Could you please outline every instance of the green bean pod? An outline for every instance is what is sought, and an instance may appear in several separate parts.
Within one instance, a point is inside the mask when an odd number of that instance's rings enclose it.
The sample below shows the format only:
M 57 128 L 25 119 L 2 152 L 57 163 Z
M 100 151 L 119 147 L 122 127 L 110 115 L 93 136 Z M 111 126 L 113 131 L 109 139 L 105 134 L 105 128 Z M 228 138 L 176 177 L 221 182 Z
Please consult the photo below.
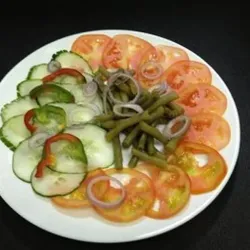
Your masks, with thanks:
M 166 168 L 167 167 L 167 163 L 164 159 L 163 161 L 162 159 L 155 156 L 151 156 L 144 152 L 141 152 L 140 150 L 133 148 L 132 149 L 132 154 L 137 157 L 141 160 L 147 162 L 148 162 L 157 166 L 158 167 L 162 168 Z
M 116 169 L 122 169 L 123 167 L 123 160 L 121 144 L 120 142 L 119 135 L 115 137 L 114 138 L 112 142 L 113 143 L 114 157 L 114 164 Z
M 156 139 L 164 144 L 168 141 L 167 140 L 160 131 L 156 128 L 147 124 L 146 122 L 142 121 L 141 121 L 139 125 L 140 125 L 140 129 L 146 133 L 150 135 Z

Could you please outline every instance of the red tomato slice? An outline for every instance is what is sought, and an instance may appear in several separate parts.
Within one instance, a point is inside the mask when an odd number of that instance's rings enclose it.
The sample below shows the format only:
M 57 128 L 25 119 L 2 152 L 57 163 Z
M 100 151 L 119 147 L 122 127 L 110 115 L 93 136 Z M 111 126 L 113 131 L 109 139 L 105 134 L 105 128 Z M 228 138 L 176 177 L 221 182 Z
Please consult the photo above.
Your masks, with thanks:
M 152 47 L 152 45 L 148 42 L 138 37 L 130 35 L 123 34 L 114 36 L 112 40 L 110 40 L 103 53 L 103 63 L 106 68 L 115 69 L 115 68 L 132 69 L 136 69 L 138 65 L 141 60 L 142 54 L 148 49 Z
M 212 113 L 201 113 L 191 117 L 192 121 L 188 131 L 187 132 L 183 139 L 183 140 L 192 142 L 196 143 L 200 143 L 211 147 L 218 151 L 225 147 L 229 143 L 231 136 L 230 126 L 229 125 L 227 121 L 222 117 L 216 114 Z
M 150 178 L 146 175 L 140 172 L 133 169 L 125 169 L 119 170 L 113 169 L 109 169 L 104 172 L 108 175 L 111 176 L 116 174 L 129 175 L 130 179 L 128 183 L 123 183 L 126 191 L 126 197 L 122 204 L 117 208 L 108 209 L 95 206 L 94 207 L 98 214 L 111 221 L 118 222 L 129 222 L 138 219 L 146 213 L 153 203 L 155 197 L 155 193 L 153 184 Z M 108 202 L 114 201 L 118 198 L 120 194 L 119 189 L 113 188 L 111 186 L 101 199 L 101 201 Z
M 169 86 L 174 90 L 179 93 L 190 85 L 193 84 L 198 84 L 202 83 L 211 84 L 212 80 L 212 76 L 210 71 L 208 67 L 204 64 L 199 62 L 194 61 L 190 61 L 184 60 L 186 61 L 180 61 L 171 65 L 168 69 L 166 73 L 166 80 Z
M 189 142 L 182 142 L 178 147 L 175 152 L 177 159 L 177 164 L 189 175 L 191 182 L 191 193 L 198 194 L 208 192 L 214 190 L 222 181 L 226 175 L 227 171 L 227 166 L 223 158 L 217 151 L 210 147 L 200 144 Z M 207 157 L 207 163 L 203 166 L 199 166 L 198 162 L 194 156 L 198 154 L 205 154 Z
M 162 45 L 158 45 L 156 46 L 148 49 L 143 56 L 143 57 L 140 63 L 140 66 L 137 73 L 139 81 L 144 88 L 149 88 L 163 80 L 165 76 L 164 72 L 169 68 L 169 66 L 179 61 L 185 60 L 189 60 L 188 54 L 182 49 L 177 47 Z M 163 73 L 159 78 L 152 80 L 150 80 L 144 77 L 141 72 L 141 67 L 148 62 L 154 62 L 158 63 L 162 67 Z
M 101 34 L 91 34 L 89 35 L 83 35 L 78 37 L 73 43 L 71 47 L 71 50 L 76 53 L 80 54 L 84 59 L 88 61 L 94 72 L 95 71 L 96 71 L 101 64 L 102 66 L 102 57 L 103 51 L 107 44 L 112 40 L 109 36 Z
M 98 176 L 103 176 L 106 174 L 100 169 L 98 169 L 91 172 L 89 172 L 86 178 L 82 183 L 79 188 L 74 191 L 68 195 L 64 196 L 58 196 L 51 198 L 52 202 L 57 205 L 66 208 L 80 208 L 91 207 L 91 204 L 88 199 L 86 193 L 86 189 L 89 182 L 89 181 Z M 94 193 L 96 197 L 101 198 L 106 191 L 108 190 L 109 186 L 109 182 L 107 181 L 101 181 L 93 185 L 93 193 Z
M 156 166 L 146 163 L 138 165 L 138 169 L 143 172 L 144 170 L 148 171 L 148 172 L 152 179 L 156 193 L 154 203 L 148 211 L 146 215 L 149 217 L 157 219 L 165 219 L 170 217 L 176 214 L 185 207 L 189 200 L 190 196 L 190 180 L 187 174 L 180 168 L 174 165 L 168 164 L 168 168 L 165 170 L 156 167 Z
M 219 115 L 223 115 L 227 107 L 227 99 L 224 93 L 214 86 L 209 84 L 195 84 L 189 86 L 185 89 L 179 94 L 179 99 L 175 102 L 177 102 L 185 109 L 185 113 L 189 116 L 195 115 L 199 113 L 210 112 L 215 113 Z

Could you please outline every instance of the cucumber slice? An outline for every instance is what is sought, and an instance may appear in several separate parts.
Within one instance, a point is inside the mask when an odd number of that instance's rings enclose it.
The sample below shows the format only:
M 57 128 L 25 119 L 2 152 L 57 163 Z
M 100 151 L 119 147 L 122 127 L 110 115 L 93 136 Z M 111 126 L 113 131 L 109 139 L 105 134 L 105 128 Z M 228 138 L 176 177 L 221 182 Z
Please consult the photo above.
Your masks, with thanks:
M 66 113 L 67 121 L 67 126 L 69 127 L 76 124 L 84 123 L 88 122 L 93 119 L 96 115 L 98 115 L 95 111 L 95 110 L 90 107 L 86 105 L 87 106 L 77 104 L 61 103 L 51 103 L 53 104 L 48 104 L 50 105 L 62 108 Z
M 54 79 L 53 82 L 56 82 L 62 84 L 73 84 L 71 85 L 77 84 L 81 84 L 86 83 L 86 79 L 84 77 L 81 81 L 75 77 L 68 75 L 61 75 L 63 76 L 59 76 Z
M 73 135 L 77 137 L 81 140 L 84 147 L 88 162 L 88 171 L 91 171 L 98 168 L 104 168 L 108 167 L 113 164 L 114 160 L 113 147 L 112 143 L 107 141 L 105 137 L 107 132 L 103 129 L 97 126 L 97 125 L 90 124 L 86 124 L 80 127 L 73 127 L 73 126 L 66 129 L 65 128 L 65 133 L 68 133 Z
M 41 159 L 42 155 L 43 148 L 42 146 L 35 148 L 30 148 L 29 145 L 29 138 L 19 144 L 15 151 L 13 155 L 13 171 L 18 178 L 26 182 L 30 182 L 31 175 L 33 171 L 34 170 Z
M 33 79 L 35 80 L 27 80 L 20 82 L 17 86 L 18 97 L 19 96 L 24 96 L 29 95 L 30 91 L 34 88 L 38 86 L 43 84 L 42 80 L 38 79 Z
M 35 178 L 36 171 L 36 167 L 34 170 L 31 176 L 31 185 L 34 191 L 39 195 L 46 197 L 50 197 L 62 195 L 66 195 L 72 192 L 80 186 L 86 175 L 86 173 L 78 174 L 69 174 L 57 172 L 50 169 L 46 167 L 43 172 L 43 177 L 39 178 Z
M 54 166 L 48 166 L 55 171 L 63 173 L 69 173 L 73 174 L 84 173 L 87 171 L 87 160 L 83 146 L 81 142 L 74 144 L 65 140 L 59 140 L 61 141 L 53 142 L 51 145 L 51 152 L 56 162 Z
M 20 116 L 15 116 L 6 121 L 3 125 L 1 129 L 1 139 L 5 144 L 7 146 L 11 149 L 13 150 L 14 149 L 18 146 L 20 142 L 24 141 L 26 139 L 31 136 L 31 134 L 29 130 L 26 127 L 24 123 L 24 115 L 18 115 Z
M 45 63 L 41 64 L 39 64 L 32 67 L 29 71 L 27 78 L 27 80 L 36 79 L 41 79 L 46 76 L 50 74 L 50 73 L 47 69 L 47 64 Z
M 23 96 L 25 97 L 20 97 L 7 104 L 4 105 L 1 111 L 1 115 L 3 122 L 4 122 L 11 118 L 12 117 L 25 114 L 28 110 L 38 107 L 38 105 L 35 100 L 33 100 L 28 96 Z
M 93 71 L 88 63 L 84 58 L 79 55 L 71 51 L 64 50 L 60 50 L 62 51 L 59 51 L 52 56 L 52 60 L 56 60 L 56 61 L 60 62 L 62 68 L 72 68 L 77 70 L 82 73 L 85 77 L 89 75 L 93 75 Z

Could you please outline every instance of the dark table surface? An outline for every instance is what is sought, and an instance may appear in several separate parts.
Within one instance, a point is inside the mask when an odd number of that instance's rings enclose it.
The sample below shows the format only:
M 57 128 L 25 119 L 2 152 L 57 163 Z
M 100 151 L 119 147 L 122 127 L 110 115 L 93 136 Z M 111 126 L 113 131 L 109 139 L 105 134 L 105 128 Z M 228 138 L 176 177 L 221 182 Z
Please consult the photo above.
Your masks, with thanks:
M 250 130 L 249 121 L 250 102 L 249 97 L 249 80 L 250 74 L 249 65 L 250 41 L 248 37 L 250 33 L 246 15 L 243 6 L 229 6 L 221 8 L 217 6 L 201 6 L 187 4 L 182 6 L 170 6 L 162 8 L 159 6 L 149 7 L 134 5 L 131 11 L 113 10 L 111 6 L 107 11 L 93 8 L 89 13 L 83 10 L 84 14 L 71 17 L 64 14 L 60 17 L 46 15 L 27 17 L 15 15 L 6 17 L 0 16 L 0 52 L 1 58 L 0 79 L 4 76 L 10 69 L 24 57 L 45 44 L 65 36 L 84 31 L 100 29 L 130 29 L 152 33 L 175 41 L 195 52 L 208 62 L 220 75 L 224 80 L 232 93 L 238 108 L 241 120 L 241 127 L 242 137 L 240 153 L 235 171 L 225 188 L 216 200 L 206 209 L 191 221 L 172 231 L 153 238 L 137 242 L 115 245 L 105 245 L 112 250 L 118 247 L 122 249 L 142 249 L 146 246 L 159 249 L 226 250 L 250 250 L 250 192 L 249 185 L 250 181 L 249 164 L 250 157 L 249 150 L 249 134 Z M 0 249 L 6 250 L 13 249 L 19 250 L 56 248 L 65 249 L 96 249 L 104 246 L 97 244 L 78 242 L 56 236 L 44 231 L 29 223 L 17 214 L 0 197 Z

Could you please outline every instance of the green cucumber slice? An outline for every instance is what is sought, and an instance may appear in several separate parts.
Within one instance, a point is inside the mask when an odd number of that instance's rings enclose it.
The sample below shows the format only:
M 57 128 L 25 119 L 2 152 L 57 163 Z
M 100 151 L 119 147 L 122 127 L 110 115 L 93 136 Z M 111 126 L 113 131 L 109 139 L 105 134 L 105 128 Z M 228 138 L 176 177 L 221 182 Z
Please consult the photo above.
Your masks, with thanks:
M 56 60 L 56 61 L 60 62 L 62 68 L 72 68 L 77 70 L 80 72 L 87 78 L 88 75 L 93 75 L 93 70 L 85 59 L 79 55 L 71 51 L 64 50 L 60 50 L 62 51 L 59 51 L 52 56 L 52 60 Z
M 29 145 L 29 138 L 19 144 L 15 151 L 13 155 L 13 171 L 18 178 L 26 182 L 30 182 L 31 175 L 33 171 L 36 167 L 40 160 L 41 160 L 42 156 L 43 147 L 42 146 L 34 148 L 35 147 L 31 148 Z
M 94 109 L 87 105 L 74 104 L 68 103 L 51 103 L 50 105 L 62 108 L 66 113 L 67 121 L 67 126 L 69 127 L 76 124 L 85 123 L 90 121 L 97 115 L 98 115 Z
M 39 64 L 32 67 L 31 68 L 29 71 L 27 78 L 27 80 L 36 79 L 41 79 L 46 76 L 50 74 L 50 73 L 47 68 L 47 64 L 45 63 L 41 63 L 43 64 Z
M 107 141 L 105 137 L 107 132 L 103 129 L 97 126 L 98 125 L 89 124 L 85 124 L 85 125 L 72 127 L 65 129 L 64 133 L 68 133 L 73 135 L 79 138 L 81 141 L 84 147 L 88 162 L 88 171 L 91 171 L 98 168 L 105 168 L 110 166 L 113 164 L 114 160 L 113 146 L 112 143 Z
M 51 166 L 47 166 L 49 167 L 55 171 L 65 173 L 73 173 L 71 174 L 85 173 L 87 170 L 86 165 L 87 167 L 87 159 L 83 146 L 81 142 L 74 142 L 74 143 L 64 140 L 60 140 L 52 143 L 50 147 L 51 148 L 51 152 L 55 160 L 55 165 Z
M 46 167 L 43 172 L 43 177 L 39 178 L 35 177 L 36 171 L 36 167 L 34 170 L 31 176 L 31 185 L 33 189 L 38 195 L 46 197 L 52 197 L 62 195 L 66 195 L 72 192 L 80 186 L 86 175 L 86 173 L 78 174 L 72 174 L 62 173 L 54 171 L 49 168 Z
M 31 80 L 27 80 L 20 82 L 17 86 L 17 90 L 18 96 L 26 96 L 26 95 L 28 96 L 31 90 L 38 86 L 43 84 L 42 80 L 38 79 L 35 79 Z
M 23 96 L 25 97 L 19 97 L 19 98 L 14 100 L 11 102 L 4 105 L 1 111 L 1 113 L 2 121 L 4 122 L 11 118 L 12 117 L 19 115 L 25 114 L 28 110 L 38 107 L 38 105 L 36 101 L 32 99 L 28 96 Z
M 20 143 L 26 139 L 31 136 L 31 134 L 29 130 L 26 127 L 24 123 L 24 115 L 18 115 L 20 116 L 15 116 L 6 121 L 3 125 L 1 129 L 1 139 L 5 144 L 7 146 L 11 149 L 14 150 L 19 144 Z

